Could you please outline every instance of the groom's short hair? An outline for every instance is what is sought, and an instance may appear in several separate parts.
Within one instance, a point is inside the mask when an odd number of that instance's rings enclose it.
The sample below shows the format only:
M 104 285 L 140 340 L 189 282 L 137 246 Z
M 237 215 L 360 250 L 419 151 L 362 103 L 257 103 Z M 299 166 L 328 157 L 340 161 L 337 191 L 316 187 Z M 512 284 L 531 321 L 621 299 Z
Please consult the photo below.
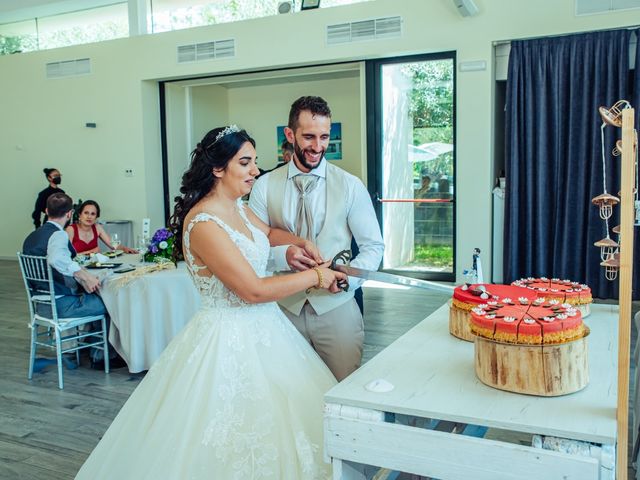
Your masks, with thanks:
M 304 96 L 297 99 L 291 106 L 288 123 L 288 127 L 295 131 L 298 125 L 298 120 L 301 112 L 307 110 L 313 115 L 318 115 L 331 118 L 331 111 L 326 101 L 322 98 L 318 96 Z

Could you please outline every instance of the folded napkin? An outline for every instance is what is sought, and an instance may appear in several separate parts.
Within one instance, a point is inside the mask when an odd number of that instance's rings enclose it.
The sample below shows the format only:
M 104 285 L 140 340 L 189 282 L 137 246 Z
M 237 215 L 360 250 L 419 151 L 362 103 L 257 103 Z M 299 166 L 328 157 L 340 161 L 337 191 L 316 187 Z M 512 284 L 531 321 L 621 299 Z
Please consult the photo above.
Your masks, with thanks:
M 95 261 L 99 263 L 108 263 L 110 258 L 100 253 L 96 253 L 95 256 Z

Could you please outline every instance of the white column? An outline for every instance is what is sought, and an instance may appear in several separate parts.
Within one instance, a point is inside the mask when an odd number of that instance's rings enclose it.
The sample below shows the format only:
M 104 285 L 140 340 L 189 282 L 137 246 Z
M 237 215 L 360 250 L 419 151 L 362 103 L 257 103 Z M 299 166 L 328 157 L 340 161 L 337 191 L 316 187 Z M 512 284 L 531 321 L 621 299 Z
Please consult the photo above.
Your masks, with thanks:
M 134 36 L 147 34 L 147 0 L 128 0 L 129 36 Z

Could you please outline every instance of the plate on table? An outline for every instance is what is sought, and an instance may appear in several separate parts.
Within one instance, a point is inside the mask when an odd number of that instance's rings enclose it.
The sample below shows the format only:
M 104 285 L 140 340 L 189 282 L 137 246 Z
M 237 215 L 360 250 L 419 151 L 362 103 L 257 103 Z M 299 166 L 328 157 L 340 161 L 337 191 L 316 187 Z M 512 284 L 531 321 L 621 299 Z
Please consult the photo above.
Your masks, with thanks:
M 109 269 L 116 268 L 122 265 L 122 263 L 116 263 L 98 262 L 94 262 L 96 263 L 91 263 L 86 265 L 85 267 L 89 269 Z
M 121 250 L 118 250 L 114 251 L 110 251 L 103 253 L 103 255 L 109 258 L 114 258 L 119 256 L 123 254 L 124 252 Z

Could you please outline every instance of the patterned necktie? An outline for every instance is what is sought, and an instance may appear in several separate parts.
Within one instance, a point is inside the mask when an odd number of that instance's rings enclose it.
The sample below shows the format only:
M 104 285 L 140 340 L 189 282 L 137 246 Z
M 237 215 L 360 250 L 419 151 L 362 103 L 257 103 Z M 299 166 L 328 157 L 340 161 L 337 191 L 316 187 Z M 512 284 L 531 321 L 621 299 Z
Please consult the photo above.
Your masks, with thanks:
M 293 177 L 293 181 L 299 193 L 299 198 L 296 217 L 296 234 L 300 237 L 305 238 L 311 241 L 315 241 L 315 236 L 313 226 L 313 219 L 310 205 L 308 205 L 308 196 L 317 185 L 318 179 L 317 175 L 303 175 L 299 174 Z

